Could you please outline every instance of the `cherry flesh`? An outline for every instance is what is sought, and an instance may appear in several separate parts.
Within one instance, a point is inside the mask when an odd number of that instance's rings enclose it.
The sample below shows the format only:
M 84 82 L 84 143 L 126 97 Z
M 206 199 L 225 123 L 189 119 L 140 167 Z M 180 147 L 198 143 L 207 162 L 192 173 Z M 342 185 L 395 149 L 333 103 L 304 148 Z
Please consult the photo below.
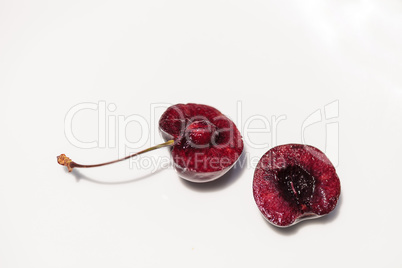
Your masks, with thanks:
M 193 142 L 194 147 L 205 145 L 208 145 L 214 142 L 218 134 L 217 129 L 216 131 L 216 126 L 214 125 L 210 122 L 206 120 L 198 120 L 190 123 L 186 128 L 186 133 L 188 136 L 189 141 Z

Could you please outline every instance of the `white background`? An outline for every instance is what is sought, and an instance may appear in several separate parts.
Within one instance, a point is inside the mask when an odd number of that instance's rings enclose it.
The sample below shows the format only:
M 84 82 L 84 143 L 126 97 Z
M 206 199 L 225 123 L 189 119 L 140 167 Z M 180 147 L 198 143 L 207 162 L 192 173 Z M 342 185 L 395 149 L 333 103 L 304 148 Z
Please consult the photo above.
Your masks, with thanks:
M 402 1 L 396 1 L 126 1 L 4 1 L 0 1 L 0 144 L 0 267 L 309 267 L 340 267 L 346 265 L 400 267 L 401 216 L 402 84 Z M 129 162 L 71 174 L 56 163 L 56 156 L 63 152 L 79 163 L 94 163 L 115 159 L 121 151 L 115 145 L 88 149 L 78 148 L 69 142 L 64 133 L 64 118 L 71 107 L 84 102 L 95 103 L 115 104 L 116 110 L 106 112 L 111 117 L 137 115 L 143 117 L 150 127 L 144 130 L 138 122 L 128 123 L 121 134 L 138 147 L 128 151 L 136 151 L 162 141 L 158 135 L 151 137 L 149 131 L 158 124 L 151 120 L 151 104 L 196 102 L 214 106 L 237 122 L 240 104 L 242 122 L 238 126 L 244 135 L 247 119 L 257 115 L 267 118 L 286 116 L 278 125 L 275 133 L 252 133 L 245 138 L 248 165 L 213 183 L 199 185 L 182 181 L 171 167 L 156 170 L 130 168 Z M 336 145 L 337 151 L 329 156 L 336 166 L 342 187 L 341 197 L 336 209 L 326 217 L 301 223 L 289 229 L 278 229 L 266 222 L 255 205 L 252 194 L 253 165 L 272 145 L 301 142 L 301 126 L 309 115 L 333 102 L 339 103 L 339 116 L 331 120 L 339 125 L 339 133 L 328 137 L 324 120 L 308 128 L 305 133 L 306 142 L 325 151 L 326 144 Z M 98 138 L 98 112 L 87 110 L 75 115 L 72 130 L 81 141 L 92 141 Z M 168 150 L 162 149 L 149 154 L 150 158 L 169 157 Z M 264 121 L 254 120 L 249 127 L 264 128 Z M 255 144 L 266 144 L 261 148 L 256 148 Z M 138 142 L 147 134 L 145 142 Z

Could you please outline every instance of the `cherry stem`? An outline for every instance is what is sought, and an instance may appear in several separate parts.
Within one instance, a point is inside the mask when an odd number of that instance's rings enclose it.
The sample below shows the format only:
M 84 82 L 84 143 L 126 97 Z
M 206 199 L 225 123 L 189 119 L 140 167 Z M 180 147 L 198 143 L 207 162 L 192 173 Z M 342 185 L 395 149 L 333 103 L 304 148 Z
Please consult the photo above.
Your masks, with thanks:
M 149 148 L 144 150 L 127 156 L 123 158 L 112 161 L 99 164 L 87 165 L 83 165 L 76 163 L 64 154 L 62 154 L 57 157 L 57 161 L 59 164 L 67 167 L 69 172 L 70 172 L 75 168 L 90 168 L 103 166 L 119 162 L 136 156 L 141 154 L 161 148 L 171 146 L 174 144 L 174 140 L 170 140 L 168 141 L 160 144 Z

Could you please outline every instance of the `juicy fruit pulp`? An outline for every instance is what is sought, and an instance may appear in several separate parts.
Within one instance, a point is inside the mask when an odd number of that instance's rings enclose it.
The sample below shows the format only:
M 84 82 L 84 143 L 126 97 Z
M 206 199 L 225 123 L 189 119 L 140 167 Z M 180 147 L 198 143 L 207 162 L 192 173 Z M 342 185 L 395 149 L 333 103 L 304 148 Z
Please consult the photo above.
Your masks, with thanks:
M 175 168 L 181 177 L 187 180 L 195 182 L 204 182 L 213 180 L 225 174 L 235 163 L 239 158 L 243 150 L 243 142 L 240 133 L 234 123 L 219 111 L 211 106 L 189 103 L 191 104 L 179 104 L 169 107 L 161 117 L 159 124 L 160 131 L 165 140 L 175 139 L 175 143 L 172 147 L 171 151 Z
M 187 126 L 185 135 L 187 135 L 187 139 L 197 146 L 203 145 L 208 146 L 209 144 L 214 142 L 216 137 L 218 134 L 216 130 L 216 126 L 209 122 L 210 121 L 202 120 L 198 120 L 191 123 Z
M 255 171 L 253 183 L 253 190 L 254 198 L 258 207 L 263 215 L 268 221 L 277 226 L 284 227 L 290 226 L 304 219 L 313 218 L 327 214 L 332 211 L 335 207 L 340 194 L 340 182 L 333 166 L 327 157 L 315 147 L 297 144 L 288 144 L 273 148 L 266 153 L 260 160 Z

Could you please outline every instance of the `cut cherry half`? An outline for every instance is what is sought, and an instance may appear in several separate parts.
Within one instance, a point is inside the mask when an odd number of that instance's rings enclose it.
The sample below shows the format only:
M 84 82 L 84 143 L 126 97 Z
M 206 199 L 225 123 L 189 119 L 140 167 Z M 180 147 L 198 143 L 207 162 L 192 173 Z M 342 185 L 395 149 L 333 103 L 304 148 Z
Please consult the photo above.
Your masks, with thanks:
M 173 159 L 174 166 L 180 177 L 193 182 L 206 182 L 214 180 L 222 176 L 233 167 L 243 151 L 243 142 L 240 133 L 235 125 L 231 120 L 216 109 L 210 106 L 191 103 L 173 105 L 166 110 L 159 120 L 159 129 L 165 142 L 142 151 L 128 156 L 124 158 L 104 163 L 91 165 L 82 165 L 74 162 L 64 154 L 57 157 L 58 164 L 66 166 L 70 172 L 75 168 L 90 168 L 102 166 L 122 161 L 138 155 L 147 152 L 164 147 L 171 147 L 171 152 Z
M 336 206 L 340 193 L 340 182 L 334 167 L 324 153 L 312 146 L 297 144 L 288 144 L 275 147 L 271 149 L 262 156 L 255 170 L 253 184 L 253 193 L 255 201 L 263 216 L 271 223 L 280 227 L 287 227 L 296 224 L 302 220 L 316 218 L 330 213 Z
M 234 123 L 231 120 L 216 109 L 210 106 L 198 104 L 178 104 L 168 108 L 162 116 L 159 122 L 159 127 L 163 137 L 167 141 L 172 139 L 176 141 L 171 151 L 175 168 L 180 176 L 185 179 L 194 182 L 205 182 L 215 180 L 223 175 L 233 167 L 243 151 L 243 143 L 241 135 Z

